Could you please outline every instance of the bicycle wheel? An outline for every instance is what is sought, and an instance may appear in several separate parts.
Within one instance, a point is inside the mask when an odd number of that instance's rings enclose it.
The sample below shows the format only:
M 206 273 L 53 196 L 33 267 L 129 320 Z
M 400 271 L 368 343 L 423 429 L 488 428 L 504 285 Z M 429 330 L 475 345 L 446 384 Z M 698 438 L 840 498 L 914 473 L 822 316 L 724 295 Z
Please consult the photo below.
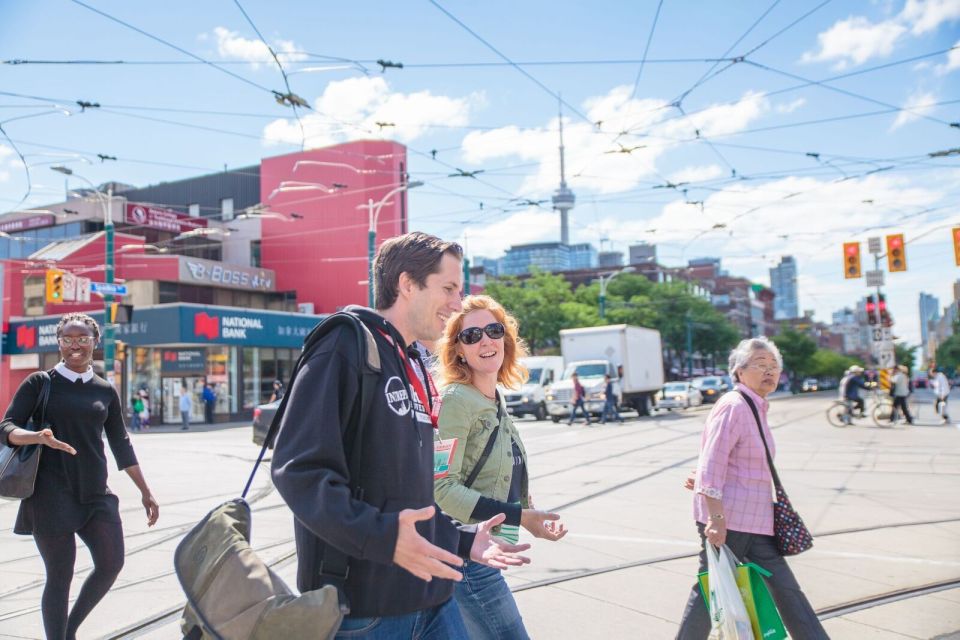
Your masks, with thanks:
M 888 428 L 895 426 L 891 421 L 893 409 L 893 405 L 892 402 L 877 402 L 874 406 L 871 412 L 873 421 L 877 427 Z
M 835 427 L 844 427 L 849 425 L 845 420 L 849 419 L 848 413 L 846 407 L 841 403 L 834 403 L 826 412 L 828 422 Z

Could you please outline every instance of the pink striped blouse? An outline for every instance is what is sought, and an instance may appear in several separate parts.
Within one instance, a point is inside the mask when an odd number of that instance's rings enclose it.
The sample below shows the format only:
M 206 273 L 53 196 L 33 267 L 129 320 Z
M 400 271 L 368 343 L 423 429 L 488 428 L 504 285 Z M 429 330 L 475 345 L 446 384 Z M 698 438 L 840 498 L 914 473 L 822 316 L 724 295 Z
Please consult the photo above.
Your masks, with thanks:
M 704 495 L 721 500 L 727 528 L 735 531 L 773 536 L 773 491 L 772 478 L 757 425 L 749 406 L 739 393 L 732 391 L 723 395 L 714 406 L 707 420 L 702 437 L 700 455 L 695 484 L 694 513 L 697 522 L 705 524 L 710 514 Z M 734 388 L 747 394 L 754 402 L 757 408 L 771 456 L 775 456 L 775 445 L 766 419 L 769 403 L 741 383 Z

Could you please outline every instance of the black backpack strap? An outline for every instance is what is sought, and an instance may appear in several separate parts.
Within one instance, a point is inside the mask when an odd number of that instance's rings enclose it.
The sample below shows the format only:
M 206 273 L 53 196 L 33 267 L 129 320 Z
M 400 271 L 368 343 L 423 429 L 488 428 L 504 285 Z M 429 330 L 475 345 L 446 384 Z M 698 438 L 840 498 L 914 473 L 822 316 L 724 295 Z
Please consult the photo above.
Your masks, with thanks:
M 760 420 L 758 411 L 755 404 L 749 396 L 741 390 L 737 389 L 738 392 L 746 402 L 754 416 L 760 435 L 764 447 L 767 460 L 773 478 L 774 484 L 776 488 L 782 489 L 782 485 L 774 464 L 762 430 L 762 425 Z
M 486 462 L 491 454 L 494 445 L 498 436 L 502 414 L 502 402 L 498 389 L 495 393 L 497 404 L 497 424 L 489 437 L 485 447 L 477 463 L 464 483 L 465 488 L 470 488 L 475 481 Z

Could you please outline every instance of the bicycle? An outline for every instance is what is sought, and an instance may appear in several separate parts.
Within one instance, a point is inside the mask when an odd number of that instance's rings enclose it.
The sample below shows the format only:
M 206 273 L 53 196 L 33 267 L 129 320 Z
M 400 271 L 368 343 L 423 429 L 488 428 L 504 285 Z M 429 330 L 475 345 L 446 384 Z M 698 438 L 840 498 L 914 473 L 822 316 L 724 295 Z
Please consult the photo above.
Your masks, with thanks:
M 835 400 L 826 411 L 827 420 L 832 426 L 840 428 L 852 425 L 854 420 L 869 417 L 865 414 L 855 414 L 852 410 L 853 401 L 845 400 Z

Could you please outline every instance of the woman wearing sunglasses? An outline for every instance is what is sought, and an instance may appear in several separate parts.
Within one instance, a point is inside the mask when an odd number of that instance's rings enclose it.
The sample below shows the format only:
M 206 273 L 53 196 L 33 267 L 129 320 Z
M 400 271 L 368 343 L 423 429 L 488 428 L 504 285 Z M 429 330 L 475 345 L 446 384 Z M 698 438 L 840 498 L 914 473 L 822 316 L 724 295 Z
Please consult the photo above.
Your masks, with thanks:
M 126 472 L 140 490 L 149 527 L 158 520 L 159 507 L 145 481 L 125 428 L 119 397 L 112 385 L 92 372 L 93 353 L 101 333 L 94 319 L 79 312 L 62 316 L 56 330 L 61 360 L 49 373 L 49 383 L 41 371 L 31 375 L 19 387 L 0 426 L 0 446 L 43 444 L 33 494 L 21 501 L 14 528 L 16 534 L 33 536 L 46 569 L 46 581 L 40 604 L 46 638 L 50 640 L 74 640 L 79 626 L 110 589 L 124 564 L 124 541 L 117 497 L 107 488 L 107 465 L 102 438 L 104 431 L 118 467 Z M 76 556 L 75 536 L 79 536 L 89 549 L 94 564 L 68 614 L 69 594 Z M 51 385 L 43 423 L 36 432 L 22 428 L 31 418 L 44 384 Z
M 518 337 L 518 323 L 492 298 L 483 295 L 465 297 L 460 311 L 450 317 L 438 347 L 439 375 L 442 385 L 438 438 L 447 443 L 456 440 L 448 467 L 439 466 L 435 475 L 435 498 L 444 512 L 465 523 L 479 522 L 501 513 L 507 514 L 498 536 L 516 542 L 521 526 L 536 537 L 555 541 L 567 534 L 558 514 L 535 510 L 529 497 L 527 457 L 518 432 L 497 389 L 498 383 L 508 387 L 517 387 L 525 381 L 528 373 L 518 360 L 527 354 L 525 345 Z M 455 586 L 455 595 L 471 639 L 523 639 L 528 637 L 514 599 L 499 570 L 468 561 L 463 568 L 464 579 Z

